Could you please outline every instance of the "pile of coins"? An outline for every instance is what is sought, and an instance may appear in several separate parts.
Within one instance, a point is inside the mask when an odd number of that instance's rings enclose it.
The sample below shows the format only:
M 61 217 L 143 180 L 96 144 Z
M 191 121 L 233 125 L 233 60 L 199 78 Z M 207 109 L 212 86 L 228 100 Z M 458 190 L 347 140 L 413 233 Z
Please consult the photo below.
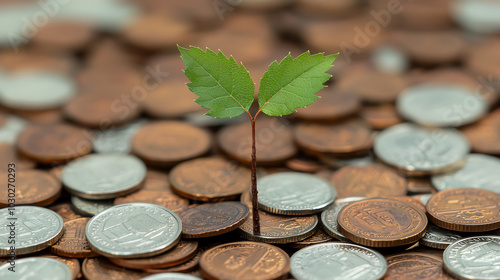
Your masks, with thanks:
M 500 111 L 498 104 L 500 85 L 500 2 L 496 0 L 443 0 L 439 1 L 279 0 L 272 1 L 186 0 L 100 0 L 40 2 L 1 0 L 0 9 L 0 279 L 73 280 L 159 280 L 390 279 L 500 279 Z M 246 116 L 218 120 L 204 115 L 205 110 L 192 100 L 198 97 L 188 90 L 177 45 L 212 48 L 243 62 L 257 86 L 268 65 L 290 53 L 294 57 L 305 51 L 339 53 L 328 86 L 317 94 L 323 98 L 285 118 L 272 118 L 260 115 L 256 123 L 260 234 L 254 235 L 250 187 L 251 127 Z

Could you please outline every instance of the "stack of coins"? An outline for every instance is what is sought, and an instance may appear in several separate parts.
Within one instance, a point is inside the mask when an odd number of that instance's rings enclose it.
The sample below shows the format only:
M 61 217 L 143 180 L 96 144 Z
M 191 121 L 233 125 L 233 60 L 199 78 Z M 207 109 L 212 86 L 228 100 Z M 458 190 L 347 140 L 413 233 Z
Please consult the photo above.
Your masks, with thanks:
M 323 0 L 238 1 L 152 0 L 22 1 L 4 0 L 0 2 L 0 254 L 0 279 L 38 280 L 186 280 L 363 279 L 500 279 L 500 109 L 498 105 L 500 86 L 500 4 L 498 0 L 391 1 Z M 340 53 L 330 72 L 333 76 L 315 103 L 286 117 L 274 118 L 259 115 L 256 125 L 258 203 L 261 229 L 258 235 L 253 232 L 251 182 L 251 127 L 245 115 L 218 120 L 203 114 L 207 111 L 193 101 L 197 96 L 188 89 L 177 45 L 216 49 L 244 64 L 257 86 L 271 62 L 306 51 Z

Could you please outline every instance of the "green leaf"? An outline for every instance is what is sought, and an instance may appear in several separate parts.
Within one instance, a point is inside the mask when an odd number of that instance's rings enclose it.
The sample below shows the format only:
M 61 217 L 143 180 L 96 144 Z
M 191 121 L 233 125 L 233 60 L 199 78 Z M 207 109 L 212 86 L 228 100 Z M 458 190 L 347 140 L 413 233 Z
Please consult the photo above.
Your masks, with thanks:
M 272 116 L 278 116 L 287 115 L 295 112 L 295 109 L 308 106 L 318 99 L 316 93 L 326 86 L 322 85 L 332 76 L 326 73 L 331 67 L 338 54 L 324 56 L 322 53 L 311 55 L 308 51 L 293 59 L 289 53 L 279 64 L 275 61 L 270 65 L 268 70 L 263 76 L 260 83 L 258 98 L 260 110 L 266 114 Z
M 211 110 L 205 114 L 217 118 L 233 117 L 237 116 L 249 109 L 254 100 L 254 94 L 255 86 L 248 72 L 242 64 L 239 66 L 232 56 L 228 59 L 220 50 L 217 54 L 207 48 L 206 52 L 196 47 L 191 46 L 191 50 L 178 46 L 183 61 L 187 68 L 183 71 L 191 82 L 187 84 L 190 90 L 199 96 L 195 101 L 205 108 Z

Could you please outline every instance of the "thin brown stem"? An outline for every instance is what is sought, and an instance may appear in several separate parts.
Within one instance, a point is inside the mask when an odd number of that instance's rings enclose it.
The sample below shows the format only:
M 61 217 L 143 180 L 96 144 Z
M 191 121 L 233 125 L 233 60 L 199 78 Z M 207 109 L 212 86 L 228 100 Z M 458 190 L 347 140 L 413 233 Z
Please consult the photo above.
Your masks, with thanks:
M 260 221 L 258 209 L 258 193 L 257 188 L 256 165 L 256 153 L 255 120 L 256 115 L 254 118 L 251 118 L 252 132 L 252 153 L 251 158 L 252 162 L 251 167 L 252 194 L 253 222 L 253 231 L 254 235 L 260 235 Z

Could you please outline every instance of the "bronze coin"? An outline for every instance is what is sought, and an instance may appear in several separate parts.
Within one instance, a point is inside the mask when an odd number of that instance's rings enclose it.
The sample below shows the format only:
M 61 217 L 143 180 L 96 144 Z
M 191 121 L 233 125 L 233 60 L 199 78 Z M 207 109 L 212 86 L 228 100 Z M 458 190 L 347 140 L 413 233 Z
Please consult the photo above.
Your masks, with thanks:
M 420 201 L 416 199 L 409 196 L 387 196 L 384 198 L 388 198 L 398 200 L 405 202 L 406 202 L 412 205 L 416 208 L 421 211 L 421 213 L 425 215 L 426 213 L 426 208 L 424 204 Z
M 70 56 L 55 54 L 48 54 L 42 51 L 24 49 L 21 52 L 12 50 L 11 52 L 3 50 L 0 54 L 0 66 L 7 71 L 11 72 L 31 70 L 40 70 L 66 74 L 73 72 L 76 68 L 76 60 Z
M 137 155 L 148 164 L 162 167 L 175 165 L 178 162 L 198 157 L 208 152 L 212 145 L 211 135 L 206 131 L 197 127 L 182 122 L 174 121 L 161 121 L 142 126 L 133 138 L 132 145 L 133 154 Z
M 314 173 L 319 172 L 324 169 L 326 169 L 325 165 L 315 160 L 298 158 L 294 158 L 289 160 L 286 162 L 286 167 L 292 170 L 297 171 L 308 173 Z
M 427 226 L 428 221 L 426 216 L 416 207 L 406 202 L 387 198 L 373 198 L 354 202 L 348 204 L 340 210 L 338 217 L 338 228 L 341 233 L 352 241 L 359 244 L 372 247 L 394 247 L 404 245 L 411 244 L 419 240 L 423 235 Z
M 63 122 L 64 116 L 61 110 L 58 108 L 56 109 L 52 109 L 36 111 L 20 110 L 11 110 L 14 114 L 34 124 L 55 124 Z
M 120 65 L 116 66 L 110 65 L 104 66 L 97 66 L 86 68 L 79 72 L 76 78 L 81 90 L 81 94 L 115 95 L 121 95 L 124 93 L 134 93 L 133 97 L 126 94 L 122 95 L 125 99 L 117 101 L 112 106 L 123 114 L 127 110 L 135 110 L 134 106 L 138 105 L 137 101 L 141 99 L 143 95 L 136 93 L 132 90 L 139 85 L 143 85 L 143 76 L 135 67 L 128 65 Z
M 319 15 L 326 16 L 330 17 L 335 14 L 338 15 L 344 15 L 349 14 L 358 8 L 360 3 L 354 0 L 346 0 L 330 1 L 318 0 L 314 1 L 308 0 L 297 0 L 296 3 L 296 7 L 298 11 L 317 16 Z
M 461 129 L 468 141 L 471 146 L 472 150 L 475 152 L 493 155 L 500 155 L 500 145 L 498 145 L 500 138 L 500 109 L 496 109 L 496 110 L 489 114 L 479 121 Z
M 350 166 L 344 167 L 335 172 L 330 179 L 330 181 L 335 187 L 337 191 L 337 198 L 344 198 L 349 197 L 364 196 L 369 198 L 373 197 L 388 196 L 401 196 L 406 194 L 407 183 L 405 178 L 399 174 L 393 169 L 380 165 L 367 165 L 363 166 Z
M 325 233 L 323 229 L 319 228 L 318 228 L 314 234 L 310 237 L 301 241 L 293 243 L 287 244 L 289 246 L 293 248 L 299 249 L 304 248 L 308 246 L 332 241 L 335 240 L 331 236 Z
M 416 62 L 423 65 L 434 65 L 438 64 L 451 63 L 458 60 L 463 54 L 466 49 L 467 45 L 466 41 L 460 32 L 444 30 L 442 31 L 398 31 L 393 33 L 391 39 L 395 45 L 401 48 L 405 52 Z
M 481 189 L 449 189 L 437 193 L 431 197 L 427 203 L 426 207 L 430 221 L 435 224 L 443 228 L 455 231 L 468 232 L 483 232 L 493 230 L 500 228 L 500 195 L 493 192 Z
M 360 99 L 355 95 L 346 93 L 335 90 L 335 88 L 326 88 L 319 92 L 320 99 L 319 99 L 309 106 L 305 108 L 299 108 L 294 115 L 299 119 L 309 121 L 335 121 L 347 117 L 356 113 L 361 108 Z
M 294 137 L 298 145 L 308 153 L 319 156 L 325 155 L 343 157 L 359 155 L 368 153 L 372 146 L 374 137 L 373 132 L 369 126 L 364 121 L 356 119 L 350 119 L 339 123 L 329 124 L 299 123 L 295 128 L 294 133 Z
M 316 215 L 306 216 L 285 216 L 272 214 L 259 210 L 260 224 L 261 230 L 260 235 L 256 236 L 253 233 L 252 204 L 250 191 L 245 191 L 241 197 L 241 202 L 247 206 L 250 210 L 248 219 L 240 226 L 239 231 L 242 236 L 246 239 L 260 242 L 282 244 L 291 243 L 301 241 L 313 236 L 316 230 L 319 220 Z
M 51 22 L 48 24 L 40 27 L 31 40 L 35 46 L 43 49 L 56 50 L 61 52 L 68 51 L 76 51 L 81 49 L 91 42 L 95 34 L 95 30 L 88 24 L 70 21 L 64 22 Z
M 50 173 L 38 170 L 18 170 L 13 177 L 12 173 L 0 173 L 0 178 L 3 178 L 0 182 L 0 188 L 5 191 L 0 191 L 0 207 L 8 207 L 10 195 L 7 190 L 10 189 L 7 184 L 15 185 L 15 205 L 21 205 L 44 206 L 50 205 L 60 197 L 62 186 L 60 182 L 53 176 Z M 15 183 L 9 183 L 8 178 L 15 178 Z
M 297 153 L 297 149 L 294 143 L 291 129 L 277 118 L 261 118 L 256 121 L 256 142 L 257 164 L 263 166 L 278 165 L 293 157 Z M 220 130 L 217 136 L 218 143 L 223 152 L 229 157 L 245 164 L 250 165 L 251 161 L 251 149 L 252 143 L 250 123 L 246 122 L 239 124 L 225 127 Z
M 407 81 L 405 77 L 399 74 L 395 74 L 378 71 L 367 65 L 363 64 L 355 64 L 349 67 L 340 77 L 336 87 L 341 91 L 357 95 L 364 101 L 372 103 L 387 103 L 394 102 L 397 97 L 407 86 Z
M 75 219 L 81 218 L 84 217 L 74 212 L 70 203 L 61 203 L 63 204 L 58 204 L 50 207 L 48 208 L 54 211 L 62 217 L 64 223 L 65 222 Z
M 197 254 L 192 258 L 184 263 L 183 263 L 179 265 L 167 268 L 155 269 L 143 269 L 148 273 L 185 273 L 195 271 L 199 266 L 199 262 L 204 251 L 203 249 L 199 249 Z
M 275 246 L 267 244 L 254 242 L 235 242 L 217 246 L 209 250 L 205 251 L 200 260 L 200 269 L 205 277 L 212 280 L 233 279 L 266 280 L 285 279 L 290 270 L 290 258 L 283 250 Z
M 98 128 L 102 130 L 115 126 L 123 125 L 137 118 L 140 113 L 140 106 L 139 102 L 134 100 L 131 94 L 111 95 L 105 95 L 94 93 L 88 93 L 86 94 L 80 94 L 67 103 L 64 109 L 64 114 L 70 119 L 84 126 L 94 128 Z M 124 98 L 128 98 L 131 103 L 125 103 Z
M 399 11 L 400 13 L 396 16 L 395 14 L 395 25 L 412 30 L 438 30 L 453 26 L 454 22 L 452 16 L 452 8 L 453 0 L 444 0 L 440 1 L 426 0 L 421 0 L 416 2 L 411 2 L 405 3 L 404 8 Z M 381 9 L 387 9 L 388 5 L 392 5 L 390 1 L 370 1 L 370 3 L 375 3 L 386 4 Z M 381 11 L 379 8 L 375 11 Z
M 494 86 L 495 83 L 491 83 L 492 81 L 488 79 L 493 78 L 493 81 L 497 81 L 500 76 L 500 69 L 499 65 L 500 61 L 500 55 L 498 51 L 500 47 L 500 38 L 491 37 L 491 39 L 485 40 L 469 49 L 467 54 L 465 58 L 465 64 L 467 68 L 471 70 L 475 73 L 479 75 L 484 79 Z M 495 86 L 495 88 L 499 89 L 499 86 Z
M 250 182 L 250 169 L 236 165 L 229 161 L 222 158 L 201 158 L 192 160 L 179 164 L 171 170 L 169 177 L 173 190 L 183 196 L 191 199 L 203 201 L 215 201 L 235 199 L 243 192 L 249 188 Z
M 177 245 L 168 251 L 162 254 L 153 257 L 133 259 L 120 259 L 110 258 L 109 260 L 119 266 L 135 269 L 158 269 L 174 267 L 178 265 L 182 264 L 188 261 L 193 258 L 196 254 L 198 250 L 198 241 L 187 241 L 181 240 Z
M 51 125 L 33 125 L 26 128 L 18 137 L 17 146 L 19 153 L 38 162 L 46 164 L 55 163 L 64 163 L 88 154 L 92 151 L 92 145 L 93 137 L 88 131 L 77 127 L 65 124 L 55 124 Z
M 443 261 L 441 257 L 430 254 L 412 252 L 401 254 L 393 255 L 386 258 L 388 268 L 384 280 L 402 279 L 411 280 L 449 280 L 456 279 L 446 274 L 443 268 Z
M 204 109 L 192 100 L 198 99 L 198 96 L 189 90 L 185 83 L 176 82 L 176 83 L 169 82 L 171 83 L 163 83 L 157 88 L 150 92 L 142 103 L 142 106 L 145 112 L 151 116 L 157 118 L 179 118 L 189 113 L 196 112 Z
M 403 121 L 400 117 L 394 105 L 390 104 L 380 104 L 382 105 L 366 106 L 363 107 L 360 114 L 362 119 L 364 120 L 371 126 L 375 129 L 381 130 L 400 123 Z
M 429 177 L 408 177 L 407 180 L 407 189 L 409 193 L 417 194 L 420 193 L 435 193 L 436 191 L 432 185 L 431 181 Z
M 245 205 L 238 202 L 228 201 L 226 202 L 222 202 L 210 204 L 204 204 L 193 207 L 179 214 L 179 216 L 182 222 L 182 236 L 185 238 L 202 238 L 216 236 L 235 230 L 243 223 L 248 216 L 249 212 L 249 208 Z
M 172 48 L 179 44 L 188 40 L 192 33 L 192 28 L 189 22 L 178 19 L 163 13 L 152 12 L 152 13 L 145 14 L 137 18 L 124 30 L 122 35 L 128 42 L 145 49 L 159 49 Z
M 13 163 L 15 164 L 17 170 L 22 169 L 30 169 L 35 168 L 36 164 L 35 162 L 21 155 L 19 155 L 16 149 L 12 144 L 6 143 L 0 143 L 0 161 L 1 171 L 6 172 L 8 168 L 8 164 Z
M 94 257 L 99 256 L 99 254 L 91 250 L 90 246 L 86 238 L 85 234 L 85 230 L 87 223 L 91 218 L 80 218 L 64 222 L 63 232 L 62 236 L 56 244 L 52 245 L 51 252 L 60 256 L 71 258 L 83 258 Z
M 114 280 L 139 280 L 149 275 L 148 273 L 131 270 L 116 266 L 107 259 L 102 257 L 96 258 L 87 258 L 83 261 L 82 268 L 83 274 L 87 280 L 101 280 L 105 279 Z

